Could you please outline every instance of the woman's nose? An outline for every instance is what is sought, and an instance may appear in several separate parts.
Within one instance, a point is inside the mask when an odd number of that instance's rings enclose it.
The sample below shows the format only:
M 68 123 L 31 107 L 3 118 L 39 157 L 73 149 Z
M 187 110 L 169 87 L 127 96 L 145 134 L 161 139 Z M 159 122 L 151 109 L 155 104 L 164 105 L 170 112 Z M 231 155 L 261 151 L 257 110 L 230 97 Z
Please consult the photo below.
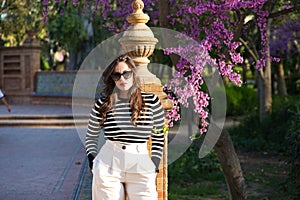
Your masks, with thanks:
M 121 75 L 119 80 L 121 80 L 121 79 L 125 81 L 126 80 L 123 75 Z

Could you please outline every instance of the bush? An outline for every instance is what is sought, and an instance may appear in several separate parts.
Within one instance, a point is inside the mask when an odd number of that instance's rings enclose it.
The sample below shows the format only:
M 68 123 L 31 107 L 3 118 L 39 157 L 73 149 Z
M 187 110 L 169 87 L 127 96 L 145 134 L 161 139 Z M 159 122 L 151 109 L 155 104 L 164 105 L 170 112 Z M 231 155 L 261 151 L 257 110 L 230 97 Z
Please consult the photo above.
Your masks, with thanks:
M 51 68 L 48 62 L 45 57 L 46 56 L 41 55 L 40 60 L 40 66 L 41 70 L 44 70 L 42 71 L 46 70 L 50 70 Z
M 262 123 L 259 121 L 259 117 L 258 112 L 250 114 L 242 120 L 239 126 L 231 129 L 230 130 L 234 143 L 240 148 L 247 150 L 254 151 L 273 151 L 281 153 L 286 153 L 286 148 L 289 146 L 286 138 L 289 128 L 291 122 L 294 121 L 294 117 L 291 111 L 295 111 L 298 106 L 300 106 L 300 102 L 298 100 L 299 97 L 295 97 L 283 98 L 275 97 L 273 101 L 273 111 Z
M 288 161 L 290 165 L 290 168 L 289 177 L 287 181 L 287 189 L 290 194 L 292 194 L 295 199 L 299 199 L 300 197 L 300 104 L 296 104 L 294 110 L 290 110 L 289 112 L 290 112 L 292 116 L 290 122 L 289 120 L 288 132 L 286 136 L 287 145 Z
M 200 143 L 198 138 L 193 143 L 183 155 L 177 160 L 168 167 L 169 183 L 177 183 L 181 184 L 202 182 L 200 180 L 207 179 L 223 179 L 223 176 L 221 172 L 221 167 L 215 152 L 212 152 L 204 158 L 199 159 L 198 154 L 199 156 Z M 217 171 L 218 176 L 215 177 Z
M 288 92 L 290 94 L 299 94 L 300 90 L 300 73 L 291 73 L 293 74 L 289 75 L 286 81 Z
M 172 200 L 183 199 L 198 199 L 199 196 L 203 197 L 207 196 L 211 197 L 214 196 L 214 199 L 228 199 L 228 193 L 222 188 L 226 188 L 226 182 L 219 162 L 216 153 L 213 151 L 203 158 L 199 159 L 199 153 L 200 147 L 203 141 L 204 137 L 201 137 L 195 140 L 194 140 L 192 144 L 182 156 L 172 164 L 168 166 L 168 189 L 169 187 L 168 199 Z
M 230 85 L 226 85 L 227 106 L 227 115 L 230 116 L 238 116 L 248 114 L 252 111 L 257 110 L 258 104 L 258 99 L 256 90 L 247 86 L 238 87 L 236 86 Z

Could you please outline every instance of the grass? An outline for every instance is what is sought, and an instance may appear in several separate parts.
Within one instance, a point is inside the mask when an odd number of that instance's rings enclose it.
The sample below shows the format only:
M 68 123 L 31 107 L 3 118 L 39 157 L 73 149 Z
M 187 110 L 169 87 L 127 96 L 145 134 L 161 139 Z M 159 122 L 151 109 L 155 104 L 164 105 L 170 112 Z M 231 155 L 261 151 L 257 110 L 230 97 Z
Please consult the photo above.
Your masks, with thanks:
M 220 190 L 220 185 L 224 185 L 223 181 L 216 181 L 212 182 L 208 181 L 203 181 L 199 183 L 189 184 L 181 185 L 183 184 L 170 183 L 169 186 L 169 200 L 188 199 L 196 199 L 202 197 L 211 197 L 215 199 L 226 199 L 227 193 L 227 192 L 221 189 Z
M 287 177 L 287 164 L 281 161 L 275 157 L 269 158 L 266 156 L 257 159 L 261 162 L 252 163 L 248 163 L 252 166 L 250 166 L 244 170 L 244 174 L 249 194 L 248 195 L 248 199 L 261 199 L 265 198 L 274 199 L 286 199 L 288 196 L 287 192 L 285 191 L 283 187 Z

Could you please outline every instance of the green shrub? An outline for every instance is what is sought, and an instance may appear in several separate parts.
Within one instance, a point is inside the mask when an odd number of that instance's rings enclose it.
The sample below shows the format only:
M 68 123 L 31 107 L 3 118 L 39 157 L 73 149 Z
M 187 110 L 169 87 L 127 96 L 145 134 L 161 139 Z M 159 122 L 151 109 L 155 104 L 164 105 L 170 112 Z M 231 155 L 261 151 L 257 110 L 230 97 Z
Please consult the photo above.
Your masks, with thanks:
M 283 98 L 275 97 L 273 103 L 273 110 L 271 114 L 265 118 L 262 124 L 259 120 L 258 112 L 250 114 L 243 119 L 238 127 L 231 128 L 230 131 L 232 137 L 235 144 L 240 148 L 251 151 L 273 151 L 281 153 L 286 153 L 286 149 L 288 145 L 286 140 L 286 136 L 288 132 L 288 128 L 293 120 L 293 114 L 290 112 L 296 110 L 297 106 L 300 106 L 300 102 L 298 100 L 299 97 L 295 97 Z
M 44 70 L 42 71 L 46 70 L 50 70 L 51 67 L 50 66 L 48 62 L 45 58 L 45 56 L 41 55 L 40 60 L 40 66 L 41 70 Z
M 288 161 L 290 165 L 289 179 L 288 177 L 287 181 L 287 191 L 294 197 L 292 198 L 299 199 L 300 197 L 300 104 L 296 104 L 294 109 L 289 111 L 290 112 L 292 116 L 290 121 L 289 122 L 288 131 L 286 136 L 287 146 Z
M 226 184 L 224 176 L 219 162 L 216 153 L 213 151 L 209 153 L 205 158 L 199 159 L 199 153 L 200 147 L 203 141 L 202 135 L 199 139 L 194 140 L 192 144 L 182 156 L 177 160 L 173 163 L 168 166 L 168 186 L 169 190 L 168 196 L 170 200 L 185 199 L 195 199 L 200 196 L 203 197 L 207 196 L 212 197 L 212 196 L 217 197 L 214 199 L 227 199 L 228 194 L 225 189 L 220 188 L 220 184 L 226 188 Z
M 288 92 L 290 94 L 299 94 L 300 90 L 300 73 L 291 73 L 293 74 L 289 75 L 286 81 Z
M 256 90 L 247 86 L 238 87 L 236 86 L 230 85 L 226 85 L 227 106 L 227 115 L 230 116 L 238 116 L 242 115 L 249 114 L 249 112 L 254 112 L 252 111 L 257 110 L 258 105 L 257 94 Z
M 215 152 L 211 152 L 210 154 L 203 158 L 199 160 L 200 139 L 196 139 L 193 143 L 182 156 L 168 167 L 169 183 L 178 183 L 182 184 L 189 183 L 195 183 L 201 180 L 206 179 L 212 180 L 210 179 L 222 179 L 223 177 L 218 159 Z

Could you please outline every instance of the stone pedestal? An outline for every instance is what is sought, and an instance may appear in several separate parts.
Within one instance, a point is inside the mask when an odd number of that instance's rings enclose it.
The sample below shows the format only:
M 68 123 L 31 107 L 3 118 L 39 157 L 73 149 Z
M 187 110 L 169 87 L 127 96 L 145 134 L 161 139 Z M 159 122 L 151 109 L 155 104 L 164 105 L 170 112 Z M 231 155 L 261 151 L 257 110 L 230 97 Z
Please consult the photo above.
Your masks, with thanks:
M 163 88 L 159 79 L 153 74 L 148 70 L 147 66 L 151 61 L 147 58 L 152 55 L 154 51 L 156 43 L 158 42 L 150 28 L 146 24 L 150 19 L 147 14 L 143 13 L 144 4 L 142 0 L 136 0 L 132 3 L 133 13 L 127 17 L 127 21 L 131 24 L 127 30 L 124 33 L 122 37 L 119 41 L 122 47 L 122 53 L 125 53 L 131 57 L 132 57 L 137 67 L 137 74 L 141 81 L 142 89 L 143 91 L 148 92 L 155 93 L 160 99 L 165 110 L 171 109 L 173 105 L 171 100 L 167 99 L 167 95 L 163 92 Z M 163 157 L 160 164 L 160 171 L 157 177 L 157 188 L 159 200 L 167 200 L 168 198 L 167 193 L 168 195 L 168 183 L 167 178 L 168 174 L 167 165 L 167 143 L 168 145 L 167 136 L 167 132 L 165 135 L 165 146 L 164 150 Z M 149 151 L 151 148 L 151 140 L 149 143 Z

